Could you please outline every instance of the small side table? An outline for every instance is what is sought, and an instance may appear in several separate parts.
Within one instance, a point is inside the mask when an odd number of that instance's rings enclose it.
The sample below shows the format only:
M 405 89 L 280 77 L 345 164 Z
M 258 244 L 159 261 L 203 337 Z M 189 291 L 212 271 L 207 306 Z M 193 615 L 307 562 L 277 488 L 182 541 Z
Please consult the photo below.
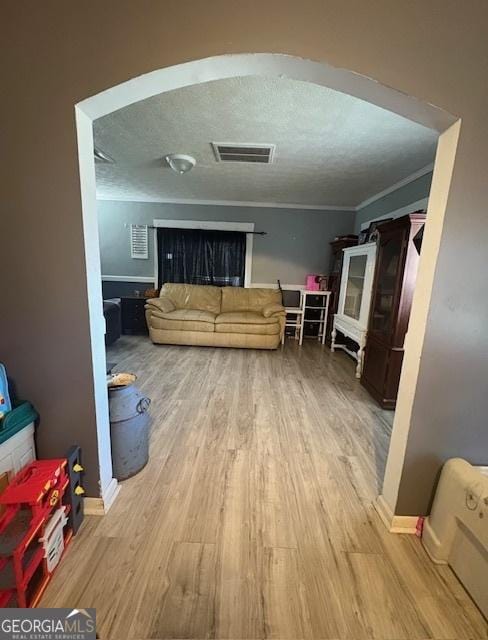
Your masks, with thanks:
M 302 330 L 304 309 L 300 307 L 286 307 L 285 310 L 286 314 L 285 323 L 285 331 L 287 327 L 295 328 L 295 340 L 299 340 L 299 345 L 301 345 L 303 340 L 303 334 Z M 285 338 L 285 333 L 284 331 L 282 339 L 282 344 L 284 344 Z
M 145 308 L 146 298 L 142 296 L 123 296 L 121 299 L 121 328 L 122 334 L 148 334 L 148 330 L 145 317 Z

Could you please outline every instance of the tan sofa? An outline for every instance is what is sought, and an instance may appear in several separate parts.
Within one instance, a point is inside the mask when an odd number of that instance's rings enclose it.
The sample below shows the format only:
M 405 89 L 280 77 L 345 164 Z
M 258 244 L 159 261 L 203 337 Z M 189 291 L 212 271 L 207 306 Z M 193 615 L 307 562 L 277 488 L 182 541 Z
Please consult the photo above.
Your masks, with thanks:
M 145 308 L 150 337 L 153 343 L 267 349 L 276 349 L 280 343 L 285 323 L 285 310 L 281 303 L 281 292 L 275 289 L 255 288 L 221 287 L 165 283 L 161 290 L 159 298 L 148 299 Z

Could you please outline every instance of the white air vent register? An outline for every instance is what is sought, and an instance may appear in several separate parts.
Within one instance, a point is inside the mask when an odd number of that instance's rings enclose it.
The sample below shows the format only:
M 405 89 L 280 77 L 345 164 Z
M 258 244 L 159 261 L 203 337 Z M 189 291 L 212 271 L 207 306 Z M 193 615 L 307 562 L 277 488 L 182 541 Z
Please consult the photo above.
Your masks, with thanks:
M 273 160 L 275 149 L 275 145 L 271 144 L 248 143 L 244 144 L 236 143 L 212 143 L 211 142 L 217 162 L 238 162 L 253 163 L 270 164 Z

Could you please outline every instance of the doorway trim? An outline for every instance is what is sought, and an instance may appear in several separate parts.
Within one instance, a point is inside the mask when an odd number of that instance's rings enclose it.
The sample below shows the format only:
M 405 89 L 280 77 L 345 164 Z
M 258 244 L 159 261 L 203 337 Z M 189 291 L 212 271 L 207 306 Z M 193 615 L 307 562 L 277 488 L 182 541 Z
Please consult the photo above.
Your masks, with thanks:
M 108 407 L 106 390 L 104 332 L 99 243 L 98 237 L 95 170 L 93 151 L 93 121 L 114 111 L 161 93 L 192 85 L 233 77 L 254 76 L 278 77 L 312 83 L 351 95 L 393 112 L 441 133 L 454 128 L 457 119 L 443 110 L 381 84 L 371 78 L 323 63 L 283 54 L 267 53 L 227 54 L 193 61 L 153 71 L 108 89 L 75 105 L 80 175 L 83 226 L 87 279 L 87 287 L 97 429 L 100 479 L 100 494 L 106 510 L 116 482 L 112 477 Z M 445 171 L 437 172 L 437 161 L 441 158 L 443 167 L 453 165 L 457 145 L 457 135 L 450 135 L 443 145 L 439 145 L 431 190 L 431 199 L 435 206 L 429 202 L 426 232 L 430 245 L 438 250 L 450 181 L 445 179 Z M 394 423 L 383 490 L 384 499 L 394 515 L 403 464 L 410 420 L 398 419 L 396 414 Z M 415 292 L 409 331 L 415 331 L 415 345 L 422 347 L 437 256 L 436 251 L 433 257 L 421 259 L 419 269 L 419 280 L 426 283 Z M 412 347 L 413 337 L 409 335 L 406 346 L 397 413 L 410 416 L 417 379 L 420 352 Z M 389 462 L 394 449 L 394 464 Z

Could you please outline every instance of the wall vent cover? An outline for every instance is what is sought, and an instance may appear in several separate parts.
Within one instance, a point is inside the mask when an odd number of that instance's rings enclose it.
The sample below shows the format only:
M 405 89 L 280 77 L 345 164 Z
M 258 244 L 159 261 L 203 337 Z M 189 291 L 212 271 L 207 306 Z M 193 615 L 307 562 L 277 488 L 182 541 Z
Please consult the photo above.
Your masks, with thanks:
M 270 164 L 273 160 L 275 145 L 271 144 L 248 143 L 244 144 L 238 143 L 212 143 L 211 142 L 217 162 L 238 162 L 253 163 Z

